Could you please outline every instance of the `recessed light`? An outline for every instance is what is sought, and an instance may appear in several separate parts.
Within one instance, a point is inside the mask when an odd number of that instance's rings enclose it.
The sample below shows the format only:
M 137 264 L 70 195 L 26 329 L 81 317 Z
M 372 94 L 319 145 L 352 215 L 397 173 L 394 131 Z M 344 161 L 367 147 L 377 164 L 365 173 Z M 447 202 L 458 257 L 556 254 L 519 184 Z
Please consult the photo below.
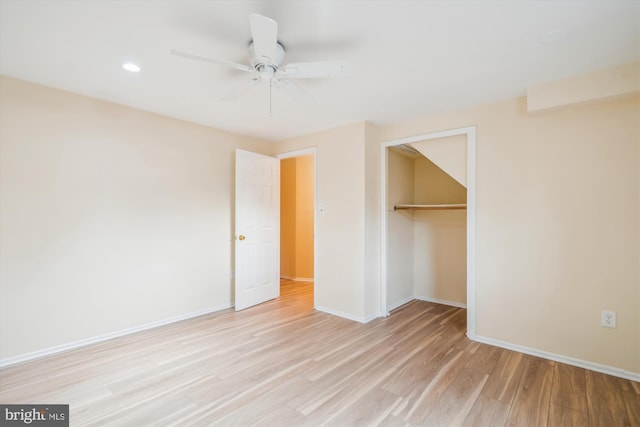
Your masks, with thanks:
M 126 70 L 132 72 L 138 72 L 142 69 L 139 66 L 133 63 L 125 63 L 121 66 Z

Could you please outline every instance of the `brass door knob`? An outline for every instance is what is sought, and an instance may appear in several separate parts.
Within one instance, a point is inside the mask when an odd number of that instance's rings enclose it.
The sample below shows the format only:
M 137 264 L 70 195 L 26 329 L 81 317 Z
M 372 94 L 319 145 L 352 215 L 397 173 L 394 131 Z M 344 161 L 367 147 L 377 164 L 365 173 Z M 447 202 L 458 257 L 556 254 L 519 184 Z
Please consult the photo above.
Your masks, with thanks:
M 247 238 L 243 235 L 239 235 L 238 238 L 238 240 L 242 240 L 241 241 L 246 239 Z

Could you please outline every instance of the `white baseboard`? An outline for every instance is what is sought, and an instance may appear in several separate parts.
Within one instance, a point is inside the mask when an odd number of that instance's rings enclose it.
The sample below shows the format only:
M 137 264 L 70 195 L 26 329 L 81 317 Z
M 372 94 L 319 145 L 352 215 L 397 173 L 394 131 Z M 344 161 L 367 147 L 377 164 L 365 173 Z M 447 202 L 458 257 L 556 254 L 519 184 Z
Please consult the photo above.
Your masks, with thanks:
M 405 298 L 402 300 L 389 306 L 387 309 L 388 312 L 392 311 L 399 307 L 408 303 L 416 299 L 414 296 L 410 296 L 410 297 Z
M 314 278 L 308 278 L 294 277 L 282 275 L 281 274 L 280 278 L 283 279 L 294 281 L 309 282 L 314 281 Z
M 0 360 L 0 367 L 5 367 L 70 350 L 135 333 L 192 318 L 204 315 L 233 307 L 232 303 L 219 306 L 208 308 L 185 314 L 176 316 L 113 332 L 75 341 L 36 351 L 6 358 Z
M 530 355 L 539 357 L 598 372 L 638 382 L 640 382 L 640 373 L 636 373 L 613 367 L 583 360 L 523 346 L 502 341 L 491 338 L 480 336 L 476 336 L 475 341 Z
M 364 317 L 364 322 L 362 323 L 367 323 L 377 318 L 382 317 L 386 317 L 379 313 L 373 313 L 368 316 Z
M 466 309 L 467 305 L 462 303 L 435 298 L 430 297 L 426 296 L 416 296 L 415 299 L 430 302 L 446 305 L 455 307 L 460 308 Z
M 366 317 L 360 316 L 356 316 L 346 313 L 335 310 L 329 308 L 316 305 L 314 308 L 318 311 L 344 318 L 361 323 L 367 323 L 372 320 L 381 316 L 377 313 L 373 314 Z

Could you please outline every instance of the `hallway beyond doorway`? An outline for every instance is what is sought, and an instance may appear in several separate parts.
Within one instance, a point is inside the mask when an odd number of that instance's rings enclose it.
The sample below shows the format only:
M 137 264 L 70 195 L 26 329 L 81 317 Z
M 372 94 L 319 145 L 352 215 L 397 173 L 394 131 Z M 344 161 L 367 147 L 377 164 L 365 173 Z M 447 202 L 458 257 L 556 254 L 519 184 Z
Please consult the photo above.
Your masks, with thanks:
M 302 311 L 311 310 L 314 308 L 314 281 L 297 281 L 281 278 L 280 281 L 280 297 L 277 299 L 282 303 L 288 305 L 294 305 Z

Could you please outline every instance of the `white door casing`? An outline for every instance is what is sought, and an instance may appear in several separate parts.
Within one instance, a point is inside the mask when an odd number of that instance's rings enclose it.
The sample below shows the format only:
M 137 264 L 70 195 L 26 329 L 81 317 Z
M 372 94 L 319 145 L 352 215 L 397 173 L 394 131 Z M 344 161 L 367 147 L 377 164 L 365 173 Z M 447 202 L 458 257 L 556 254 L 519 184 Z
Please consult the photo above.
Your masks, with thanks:
M 279 228 L 280 212 L 280 166 L 279 159 L 238 149 L 236 150 L 235 207 L 235 309 L 237 311 L 278 297 L 280 291 L 279 278 L 280 232 Z

